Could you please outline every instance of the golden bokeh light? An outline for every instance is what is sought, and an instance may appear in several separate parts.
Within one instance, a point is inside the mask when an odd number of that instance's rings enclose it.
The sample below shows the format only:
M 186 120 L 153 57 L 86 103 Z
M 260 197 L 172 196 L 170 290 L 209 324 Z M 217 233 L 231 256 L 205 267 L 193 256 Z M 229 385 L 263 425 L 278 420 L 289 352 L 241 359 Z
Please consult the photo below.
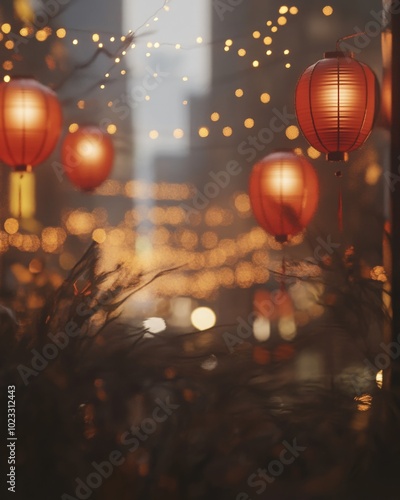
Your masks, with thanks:
M 293 125 L 292 125 L 286 128 L 285 134 L 288 139 L 293 140 L 299 137 L 300 132 L 297 126 Z
M 261 94 L 260 98 L 261 102 L 265 104 L 266 103 L 270 102 L 271 97 L 270 96 L 268 93 L 265 93 Z
M 328 5 L 324 7 L 323 7 L 322 11 L 325 16 L 329 16 L 333 14 L 333 7 Z
M 4 228 L 7 233 L 11 235 L 17 233 L 19 229 L 19 223 L 17 219 L 13 218 L 8 218 L 4 223 Z
M 209 136 L 209 129 L 206 127 L 200 127 L 198 131 L 199 136 L 203 138 L 205 138 Z

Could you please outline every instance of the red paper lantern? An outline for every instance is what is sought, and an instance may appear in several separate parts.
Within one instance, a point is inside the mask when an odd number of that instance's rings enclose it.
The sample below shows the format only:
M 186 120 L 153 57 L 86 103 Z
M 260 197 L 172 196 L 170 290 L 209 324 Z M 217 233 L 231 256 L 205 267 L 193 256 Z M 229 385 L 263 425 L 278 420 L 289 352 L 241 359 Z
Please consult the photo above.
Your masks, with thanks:
M 374 73 L 367 65 L 356 60 L 351 52 L 325 52 L 324 58 L 307 68 L 300 78 L 296 87 L 295 100 L 296 115 L 301 129 L 308 142 L 317 150 L 327 154 L 327 159 L 333 161 L 348 160 L 348 153 L 358 148 L 365 142 L 371 131 L 374 121 L 376 105 L 376 79 Z
M 102 132 L 99 128 L 92 126 L 85 126 L 80 128 L 75 132 L 68 133 L 63 142 L 62 147 L 62 162 L 66 173 L 71 182 L 76 186 L 86 191 L 91 191 L 100 185 L 108 176 L 112 168 L 114 156 L 114 151 L 113 144 L 108 134 Z
M 253 212 L 259 224 L 279 242 L 286 242 L 289 235 L 294 235 L 300 232 L 308 225 L 314 214 L 318 203 L 319 193 L 318 178 L 312 166 L 305 158 L 290 151 L 279 151 L 265 157 L 254 166 L 250 177 L 249 192 Z
M 0 82 L 0 159 L 8 165 L 19 171 L 29 170 L 44 161 L 52 152 L 60 135 L 62 124 L 62 113 L 60 104 L 55 93 L 50 89 L 31 78 L 14 78 L 9 82 Z

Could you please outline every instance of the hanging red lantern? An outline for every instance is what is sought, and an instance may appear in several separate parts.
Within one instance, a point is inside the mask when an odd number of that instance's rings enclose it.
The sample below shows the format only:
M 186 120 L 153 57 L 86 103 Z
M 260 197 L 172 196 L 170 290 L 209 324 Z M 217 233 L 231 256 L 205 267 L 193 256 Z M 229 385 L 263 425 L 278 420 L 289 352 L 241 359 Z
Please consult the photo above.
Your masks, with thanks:
M 279 242 L 286 242 L 289 235 L 294 235 L 302 231 L 308 224 L 312 218 L 318 205 L 319 191 L 319 185 L 317 176 L 312 166 L 305 158 L 290 151 L 279 151 L 266 156 L 254 166 L 250 177 L 249 190 L 250 199 L 253 212 L 259 224 Z
M 61 107 L 56 95 L 52 90 L 31 78 L 20 77 L 22 78 L 13 78 L 10 82 L 0 82 L 0 159 L 8 165 L 18 171 L 24 171 L 29 170 L 44 161 L 52 152 L 60 135 L 62 124 L 62 116 Z
M 365 142 L 371 131 L 374 122 L 376 106 L 376 79 L 374 73 L 367 65 L 356 60 L 351 52 L 325 52 L 324 58 L 307 68 L 300 78 L 296 87 L 295 100 L 296 115 L 301 129 L 308 142 L 317 150 L 326 154 L 329 161 L 347 161 L 349 152 L 358 148 Z
M 97 127 L 91 126 L 79 127 L 77 131 L 68 133 L 63 142 L 62 147 L 62 162 L 66 173 L 71 182 L 76 186 L 86 191 L 90 191 L 102 184 L 109 174 L 112 168 L 114 156 L 114 151 L 113 144 L 109 136 Z

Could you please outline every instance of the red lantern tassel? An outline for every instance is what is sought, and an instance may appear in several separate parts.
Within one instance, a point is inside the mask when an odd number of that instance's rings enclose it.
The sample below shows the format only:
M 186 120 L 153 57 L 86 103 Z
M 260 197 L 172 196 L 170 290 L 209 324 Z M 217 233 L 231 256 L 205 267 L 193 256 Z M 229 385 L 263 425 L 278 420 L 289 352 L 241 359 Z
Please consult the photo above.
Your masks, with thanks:
M 22 217 L 22 184 L 23 174 L 22 172 L 19 176 L 18 187 L 18 219 L 21 219 Z
M 338 227 L 340 232 L 344 231 L 343 230 L 343 206 L 342 193 L 341 186 L 339 186 L 338 208 Z
M 283 254 L 282 261 L 282 270 L 281 281 L 280 285 L 281 291 L 285 291 L 285 280 L 286 266 L 286 262 L 285 257 Z

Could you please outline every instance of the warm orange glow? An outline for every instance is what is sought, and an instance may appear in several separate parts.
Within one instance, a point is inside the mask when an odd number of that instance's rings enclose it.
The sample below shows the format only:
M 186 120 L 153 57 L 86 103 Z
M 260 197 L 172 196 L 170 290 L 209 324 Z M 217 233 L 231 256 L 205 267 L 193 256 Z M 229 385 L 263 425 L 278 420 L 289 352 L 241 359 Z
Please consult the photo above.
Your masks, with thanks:
M 294 235 L 302 231 L 312 219 L 317 206 L 319 189 L 317 176 L 310 163 L 303 157 L 291 152 L 282 151 L 270 154 L 254 166 L 250 178 L 249 193 L 253 212 L 259 224 L 279 241 L 286 241 L 288 235 Z
M 200 127 L 199 131 L 198 132 L 200 137 L 204 138 L 208 137 L 209 133 L 209 129 L 206 127 Z
M 355 60 L 349 53 L 339 52 L 326 53 L 323 59 L 306 69 L 297 84 L 295 105 L 298 122 L 303 133 L 310 144 L 319 151 L 327 154 L 328 160 L 347 160 L 347 153 L 360 147 L 370 134 L 374 120 L 376 103 L 375 94 L 376 83 L 374 74 L 368 66 Z
M 35 80 L 27 78 L 16 78 L 7 83 L 0 83 L 0 159 L 10 166 L 20 170 L 25 170 L 28 165 L 35 166 L 44 161 L 54 149 L 60 133 L 62 117 L 61 108 L 55 93 Z
M 84 190 L 92 190 L 101 184 L 108 176 L 112 168 L 114 153 L 113 145 L 109 136 L 96 127 L 87 126 L 79 128 L 77 132 L 68 134 L 65 139 L 62 146 L 62 161 L 67 175 L 73 184 Z
M 382 58 L 383 72 L 381 86 L 381 118 L 384 126 L 390 129 L 392 119 L 391 114 L 392 116 L 392 32 L 387 30 L 382 32 L 381 37 Z
M 9 178 L 9 206 L 10 214 L 17 218 L 30 218 L 34 216 L 36 209 L 36 199 L 35 176 L 32 172 L 11 172 Z
M 268 93 L 264 93 L 262 94 L 261 94 L 260 98 L 261 102 L 265 104 L 269 102 L 270 100 L 270 95 Z

